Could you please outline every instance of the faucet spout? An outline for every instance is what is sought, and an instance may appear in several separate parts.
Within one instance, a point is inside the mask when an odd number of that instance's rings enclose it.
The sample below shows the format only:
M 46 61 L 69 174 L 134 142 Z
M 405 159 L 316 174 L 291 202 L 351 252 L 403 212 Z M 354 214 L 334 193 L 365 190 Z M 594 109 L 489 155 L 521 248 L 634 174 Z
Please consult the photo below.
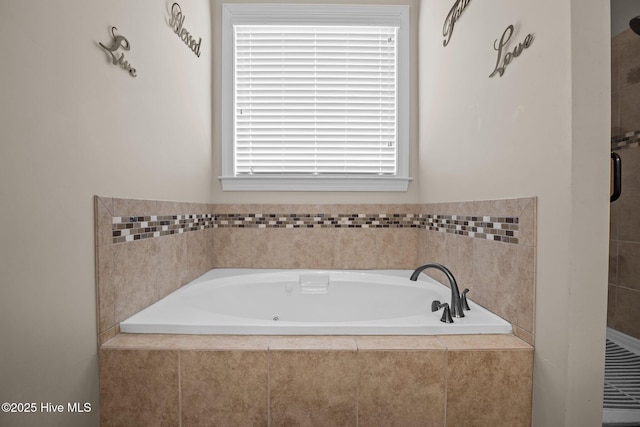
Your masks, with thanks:
M 429 268 L 434 268 L 444 273 L 449 281 L 451 290 L 451 302 L 450 306 L 451 310 L 451 315 L 458 318 L 465 317 L 463 310 L 459 289 L 456 280 L 450 270 L 440 264 L 433 263 L 431 264 L 426 264 L 415 269 L 409 280 L 416 281 L 420 274 L 420 273 Z

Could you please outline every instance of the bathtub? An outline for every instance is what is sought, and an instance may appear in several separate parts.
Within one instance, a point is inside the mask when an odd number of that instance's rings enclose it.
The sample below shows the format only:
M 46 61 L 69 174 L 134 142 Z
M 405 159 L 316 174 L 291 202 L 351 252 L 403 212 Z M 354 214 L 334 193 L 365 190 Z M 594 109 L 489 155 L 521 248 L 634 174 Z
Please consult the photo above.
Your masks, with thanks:
M 473 288 L 469 294 L 470 311 L 465 311 L 465 318 L 454 318 L 453 325 L 440 322 L 442 311 L 430 312 L 433 299 L 450 303 L 451 293 L 449 288 L 421 273 L 418 281 L 409 281 L 412 270 L 298 270 L 214 269 L 119 324 L 123 333 L 215 334 L 254 335 L 437 335 L 460 334 L 509 334 L 512 330 L 510 323 L 473 302 Z

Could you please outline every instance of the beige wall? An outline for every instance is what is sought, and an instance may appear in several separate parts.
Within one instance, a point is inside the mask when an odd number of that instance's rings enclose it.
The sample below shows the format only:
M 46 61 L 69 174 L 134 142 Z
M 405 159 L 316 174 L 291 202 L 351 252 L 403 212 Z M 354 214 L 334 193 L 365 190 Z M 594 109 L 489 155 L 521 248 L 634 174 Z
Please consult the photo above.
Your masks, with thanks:
M 451 41 L 445 49 L 442 45 L 441 27 L 451 5 L 437 2 L 423 2 L 420 12 L 420 195 L 424 203 L 537 195 L 538 199 L 538 251 L 536 275 L 536 319 L 533 423 L 537 426 L 600 426 L 606 304 L 606 267 L 608 207 L 609 53 L 608 1 L 545 1 L 532 3 L 495 0 L 469 4 L 456 25 Z M 531 32 L 535 41 L 507 66 L 504 77 L 488 77 L 495 67 L 497 54 L 492 45 L 510 23 L 516 27 L 510 46 L 522 41 Z
M 450 45 L 443 49 L 440 31 L 449 6 L 441 2 L 409 1 L 414 13 L 420 4 L 420 115 L 414 108 L 411 173 L 415 179 L 408 193 L 327 194 L 272 193 L 222 193 L 218 182 L 219 118 L 219 93 L 219 18 L 221 1 L 183 0 L 187 28 L 203 39 L 202 57 L 196 58 L 164 24 L 166 4 L 145 1 L 67 2 L 11 2 L 3 5 L 0 23 L 3 63 L 0 122 L 0 237 L 0 324 L 5 325 L 0 332 L 0 401 L 89 401 L 97 408 L 97 371 L 95 325 L 93 194 L 132 198 L 224 203 L 429 203 L 538 195 L 538 243 L 534 425 L 599 425 L 606 289 L 607 191 L 609 123 L 609 60 L 608 1 L 501 1 L 471 2 L 457 25 Z M 517 24 L 522 30 L 513 39 L 520 42 L 529 31 L 535 34 L 533 45 L 513 61 L 502 78 L 488 79 L 496 60 L 491 45 L 509 23 Z M 139 72 L 135 79 L 110 64 L 96 42 L 107 42 L 112 24 L 133 44 L 126 56 Z M 20 416 L 0 414 L 1 425 L 29 425 L 52 422 L 46 415 Z M 60 415 L 55 422 L 81 426 L 97 424 L 97 412 L 86 415 Z M 414 66 L 411 83 L 417 88 L 418 75 Z
M 80 426 L 97 425 L 98 401 L 94 263 L 93 194 L 206 202 L 211 201 L 211 73 L 210 9 L 207 1 L 181 0 L 186 28 L 203 39 L 200 59 L 167 27 L 165 8 L 172 4 L 153 0 L 94 2 L 67 0 L 60 2 L 3 2 L 0 18 L 0 51 L 3 59 L 0 100 L 0 284 L 0 402 L 22 402 L 91 402 L 94 409 L 89 415 L 47 414 L 20 415 L 0 413 L 0 425 L 53 425 Z M 132 45 L 125 57 L 138 71 L 136 79 L 107 61 L 106 53 L 96 43 L 110 43 L 110 26 L 116 26 Z

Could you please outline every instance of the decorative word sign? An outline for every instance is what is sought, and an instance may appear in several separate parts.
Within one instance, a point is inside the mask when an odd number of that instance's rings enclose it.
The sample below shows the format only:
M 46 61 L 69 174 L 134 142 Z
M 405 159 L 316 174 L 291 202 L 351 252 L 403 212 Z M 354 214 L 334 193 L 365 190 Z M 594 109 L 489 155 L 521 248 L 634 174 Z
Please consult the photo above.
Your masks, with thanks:
M 200 57 L 200 49 L 202 38 L 199 38 L 196 44 L 195 38 L 188 32 L 186 28 L 183 28 L 185 17 L 182 13 L 181 8 L 178 3 L 173 3 L 171 10 L 171 18 L 169 23 L 170 27 L 172 27 L 174 31 L 183 41 L 196 55 L 198 57 Z
M 456 0 L 453 6 L 449 12 L 444 22 L 443 29 L 443 36 L 446 38 L 443 42 L 443 46 L 447 46 L 450 40 L 455 24 L 471 0 Z
M 128 61 L 124 60 L 124 53 L 121 53 L 118 58 L 115 52 L 120 48 L 121 48 L 129 52 L 130 48 L 130 44 L 124 36 L 115 34 L 116 27 L 112 27 L 111 31 L 113 39 L 111 46 L 107 47 L 101 43 L 98 43 L 105 51 L 111 55 L 113 65 L 119 65 L 123 69 L 129 72 L 132 77 L 136 77 L 137 70 L 131 66 Z
M 494 42 L 494 48 L 498 53 L 496 65 L 494 71 L 488 76 L 491 78 L 498 72 L 500 77 L 503 75 L 506 68 L 514 58 L 518 57 L 522 52 L 522 51 L 530 46 L 533 40 L 533 35 L 529 34 L 525 37 L 524 41 L 518 44 L 514 49 L 503 54 L 504 49 L 513 34 L 514 30 L 513 25 L 509 25 L 503 33 L 498 45 L 495 44 L 498 43 L 497 38 Z

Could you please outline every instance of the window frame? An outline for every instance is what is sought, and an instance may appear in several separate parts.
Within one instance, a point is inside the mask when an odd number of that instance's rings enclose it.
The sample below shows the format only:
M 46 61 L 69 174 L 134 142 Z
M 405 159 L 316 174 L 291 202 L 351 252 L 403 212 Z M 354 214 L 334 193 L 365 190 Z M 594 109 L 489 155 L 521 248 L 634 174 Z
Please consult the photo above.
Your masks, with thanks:
M 407 191 L 410 180 L 409 174 L 409 37 L 409 5 L 349 5 L 256 4 L 222 4 L 222 27 L 222 175 L 219 177 L 223 191 Z M 234 75 L 234 43 L 233 25 L 250 25 L 323 25 L 386 25 L 398 27 L 397 53 L 398 57 L 397 80 L 397 173 L 392 176 L 327 175 L 309 176 L 302 175 L 248 176 L 234 176 L 234 147 L 235 117 L 233 81 Z

